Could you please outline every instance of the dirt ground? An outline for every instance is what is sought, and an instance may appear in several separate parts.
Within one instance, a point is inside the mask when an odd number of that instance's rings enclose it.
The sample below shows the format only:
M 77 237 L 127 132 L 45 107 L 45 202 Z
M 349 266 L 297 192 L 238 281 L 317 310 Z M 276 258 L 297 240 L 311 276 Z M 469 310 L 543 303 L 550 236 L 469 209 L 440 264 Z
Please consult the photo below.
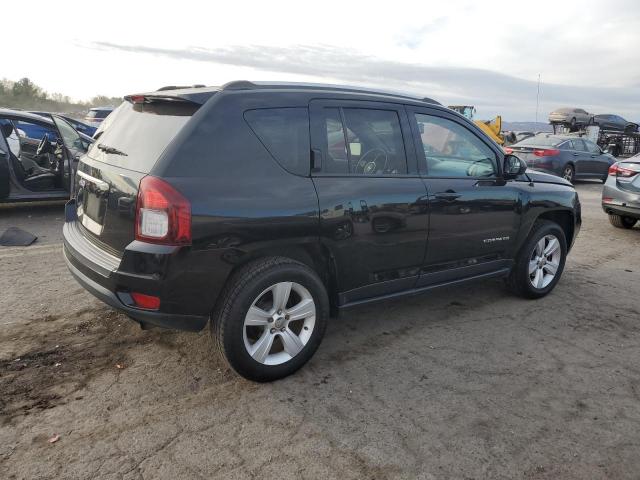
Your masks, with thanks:
M 0 477 L 10 479 L 134 479 L 221 478 L 342 479 L 598 479 L 639 478 L 640 462 L 640 228 L 629 231 L 612 228 L 599 206 L 601 183 L 585 183 L 578 186 L 583 205 L 583 227 L 558 287 L 544 300 L 527 301 L 509 295 L 497 280 L 353 310 L 330 322 L 324 342 L 311 362 L 296 375 L 272 384 L 251 384 L 227 370 L 213 352 L 207 329 L 198 334 L 156 330 L 144 331 L 85 292 L 68 274 L 61 255 L 61 206 L 0 210 L 0 231 L 18 225 L 42 236 L 29 248 L 0 248 Z

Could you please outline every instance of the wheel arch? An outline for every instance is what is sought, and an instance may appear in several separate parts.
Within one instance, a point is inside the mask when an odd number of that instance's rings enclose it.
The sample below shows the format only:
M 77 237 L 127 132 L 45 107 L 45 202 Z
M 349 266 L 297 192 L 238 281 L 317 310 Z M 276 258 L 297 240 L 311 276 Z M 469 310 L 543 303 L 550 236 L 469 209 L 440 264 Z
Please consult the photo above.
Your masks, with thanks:
M 572 241 L 575 230 L 575 218 L 573 212 L 563 209 L 559 210 L 543 211 L 536 219 L 536 221 L 541 220 L 549 220 L 559 225 L 564 232 L 567 244 L 567 250 L 569 251 L 572 245 Z
M 229 279 L 239 270 L 249 263 L 268 257 L 282 257 L 297 261 L 309 267 L 319 276 L 326 288 L 330 303 L 331 310 L 330 312 L 331 316 L 336 316 L 338 312 L 337 281 L 335 264 L 335 260 L 328 248 L 320 243 L 310 242 L 312 243 L 305 243 L 269 246 L 257 249 L 247 253 L 240 258 L 229 273 Z

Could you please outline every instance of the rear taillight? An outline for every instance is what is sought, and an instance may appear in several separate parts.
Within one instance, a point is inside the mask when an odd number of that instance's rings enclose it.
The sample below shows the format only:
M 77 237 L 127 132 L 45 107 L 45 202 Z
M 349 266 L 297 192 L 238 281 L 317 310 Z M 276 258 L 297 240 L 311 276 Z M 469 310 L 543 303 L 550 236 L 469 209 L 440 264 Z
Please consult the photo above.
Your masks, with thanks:
M 513 153 L 513 149 L 509 147 L 504 147 L 503 149 L 506 155 L 507 154 L 511 154 Z
M 145 103 L 146 99 L 144 95 L 130 95 L 132 96 L 128 97 L 132 103 L 136 104 L 140 104 Z
M 190 245 L 192 240 L 191 227 L 191 205 L 186 198 L 165 181 L 153 176 L 146 176 L 140 181 L 136 209 L 135 234 L 136 240 L 169 245 Z
M 637 171 L 633 169 L 629 168 L 621 167 L 619 163 L 615 163 L 609 167 L 608 174 L 612 176 L 621 177 L 630 177 L 640 173 L 640 170 Z
M 560 154 L 560 150 L 556 149 L 538 149 L 533 151 L 533 154 L 538 157 L 553 156 Z

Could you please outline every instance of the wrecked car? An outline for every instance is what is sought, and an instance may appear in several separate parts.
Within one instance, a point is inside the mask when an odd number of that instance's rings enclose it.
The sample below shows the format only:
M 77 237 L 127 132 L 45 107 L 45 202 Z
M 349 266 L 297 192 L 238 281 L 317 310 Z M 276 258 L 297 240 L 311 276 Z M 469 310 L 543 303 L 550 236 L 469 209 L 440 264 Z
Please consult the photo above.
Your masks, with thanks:
M 17 202 L 22 201 L 68 199 L 73 191 L 75 167 L 80 156 L 86 152 L 93 139 L 86 135 L 78 133 L 65 119 L 55 115 L 48 118 L 32 113 L 7 109 L 0 109 L 0 202 Z

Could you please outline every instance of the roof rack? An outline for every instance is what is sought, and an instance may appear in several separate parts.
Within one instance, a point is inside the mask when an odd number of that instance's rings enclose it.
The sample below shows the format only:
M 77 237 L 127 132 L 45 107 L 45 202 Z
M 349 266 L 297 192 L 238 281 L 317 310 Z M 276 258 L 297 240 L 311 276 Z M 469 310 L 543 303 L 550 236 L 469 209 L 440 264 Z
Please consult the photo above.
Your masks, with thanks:
M 308 89 L 355 92 L 373 94 L 379 94 L 414 100 L 437 105 L 441 105 L 441 103 L 428 97 L 422 97 L 400 92 L 388 91 L 362 87 L 357 87 L 346 85 L 323 84 L 317 83 L 291 82 L 253 82 L 245 80 L 238 80 L 229 82 L 221 86 L 221 90 L 242 90 L 265 89 L 291 88 Z

